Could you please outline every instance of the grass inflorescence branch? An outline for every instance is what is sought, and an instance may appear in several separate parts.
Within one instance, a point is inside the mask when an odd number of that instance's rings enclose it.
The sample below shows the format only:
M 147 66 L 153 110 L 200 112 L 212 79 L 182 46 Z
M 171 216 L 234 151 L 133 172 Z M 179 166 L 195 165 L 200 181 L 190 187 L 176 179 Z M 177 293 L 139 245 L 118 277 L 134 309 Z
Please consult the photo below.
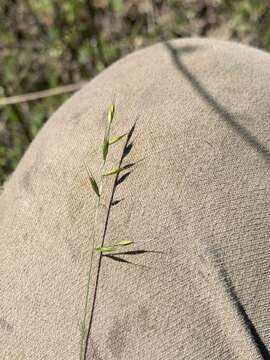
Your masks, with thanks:
M 91 276 L 93 257 L 95 251 L 100 254 L 106 253 L 112 253 L 124 247 L 131 245 L 133 242 L 129 240 L 120 240 L 108 245 L 102 245 L 95 247 L 96 232 L 97 222 L 101 199 L 104 178 L 110 176 L 117 175 L 125 169 L 125 167 L 114 167 L 108 171 L 104 171 L 109 152 L 110 146 L 121 141 L 127 134 L 111 137 L 111 129 L 115 113 L 115 106 L 112 104 L 108 111 L 102 147 L 102 158 L 103 160 L 100 171 L 100 178 L 98 182 L 93 175 L 89 167 L 85 164 L 87 175 L 92 189 L 97 199 L 96 205 L 94 226 L 92 242 L 92 247 L 90 259 L 90 264 L 88 274 L 86 293 L 83 317 L 81 328 L 80 356 L 80 360 L 85 360 L 87 348 L 87 338 L 89 323 L 87 318 L 90 299 L 89 299 Z

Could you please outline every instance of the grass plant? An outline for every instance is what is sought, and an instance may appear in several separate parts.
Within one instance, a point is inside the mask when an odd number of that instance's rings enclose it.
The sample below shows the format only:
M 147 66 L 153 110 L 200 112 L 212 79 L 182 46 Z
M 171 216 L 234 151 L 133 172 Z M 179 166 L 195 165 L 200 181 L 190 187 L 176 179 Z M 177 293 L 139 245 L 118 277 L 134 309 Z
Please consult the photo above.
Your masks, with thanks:
M 127 135 L 125 134 L 115 136 L 111 138 L 111 129 L 115 113 L 115 107 L 113 104 L 108 111 L 102 147 L 102 158 L 103 160 L 100 169 L 100 173 L 99 180 L 96 180 L 87 164 L 85 162 L 85 167 L 91 188 L 96 197 L 96 204 L 94 226 L 92 241 L 89 270 L 88 272 L 87 281 L 83 319 L 81 327 L 80 356 L 80 360 L 85 360 L 87 348 L 87 335 L 89 331 L 90 321 L 88 318 L 89 310 L 89 306 L 91 298 L 90 293 L 90 289 L 92 270 L 93 261 L 95 250 L 101 257 L 103 253 L 112 253 L 124 247 L 131 245 L 133 242 L 129 240 L 120 240 L 110 244 L 95 246 L 96 238 L 96 231 L 99 212 L 102 197 L 103 183 L 106 177 L 117 175 L 125 169 L 121 167 L 114 167 L 107 172 L 104 172 L 109 152 L 110 146 L 119 142 Z

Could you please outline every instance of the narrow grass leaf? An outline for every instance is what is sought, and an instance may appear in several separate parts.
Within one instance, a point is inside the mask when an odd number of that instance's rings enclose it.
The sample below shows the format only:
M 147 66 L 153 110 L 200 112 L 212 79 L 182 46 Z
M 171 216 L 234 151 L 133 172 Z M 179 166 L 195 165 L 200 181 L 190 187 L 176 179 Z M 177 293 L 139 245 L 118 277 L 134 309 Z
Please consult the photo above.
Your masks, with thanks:
M 118 174 L 124 170 L 126 169 L 122 168 L 118 167 L 120 168 L 113 168 L 112 170 L 107 173 L 103 174 L 103 176 L 110 176 L 116 174 Z
M 116 143 L 126 136 L 126 134 L 125 134 L 118 136 L 114 137 L 109 140 L 109 145 L 111 145 Z
M 100 196 L 99 188 L 97 184 L 97 183 L 92 174 L 90 170 L 87 166 L 86 163 L 85 165 L 89 179 L 91 186 L 93 190 L 96 194 L 99 198 Z

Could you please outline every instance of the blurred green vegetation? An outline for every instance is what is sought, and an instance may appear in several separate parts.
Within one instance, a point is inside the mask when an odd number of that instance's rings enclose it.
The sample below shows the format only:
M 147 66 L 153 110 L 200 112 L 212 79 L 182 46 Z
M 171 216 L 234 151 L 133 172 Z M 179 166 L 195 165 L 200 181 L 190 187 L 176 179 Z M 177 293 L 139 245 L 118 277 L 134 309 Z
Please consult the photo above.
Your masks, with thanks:
M 261 0 L 172 0 L 168 1 L 156 0 L 61 0 L 0 0 L 0 97 L 29 93 L 90 79 L 109 65 L 127 53 L 163 39 L 188 36 L 208 36 L 238 40 L 270 51 L 270 2 Z M 69 95 L 66 94 L 14 105 L 0 106 L 0 185 L 7 178 L 40 128 L 48 118 Z

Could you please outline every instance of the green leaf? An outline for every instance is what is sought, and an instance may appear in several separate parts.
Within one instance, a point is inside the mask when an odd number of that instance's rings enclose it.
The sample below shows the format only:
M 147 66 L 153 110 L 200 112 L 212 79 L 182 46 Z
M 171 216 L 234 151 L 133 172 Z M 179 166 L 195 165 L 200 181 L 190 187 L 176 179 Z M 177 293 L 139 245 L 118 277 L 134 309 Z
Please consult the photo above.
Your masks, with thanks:
M 114 137 L 109 140 L 109 145 L 111 145 L 116 143 L 126 136 L 126 134 L 125 134 L 118 136 Z
M 97 184 L 97 183 L 92 174 L 89 168 L 88 168 L 86 164 L 85 165 L 86 169 L 91 185 L 93 190 L 99 198 L 100 196 L 99 188 Z
M 113 168 L 112 170 L 107 173 L 106 173 L 101 176 L 108 176 L 116 174 L 118 174 L 122 171 L 126 169 L 123 168 Z
M 110 125 L 111 125 L 112 122 L 114 117 L 115 107 L 116 106 L 112 105 L 111 106 L 109 110 L 107 116 L 109 126 Z

